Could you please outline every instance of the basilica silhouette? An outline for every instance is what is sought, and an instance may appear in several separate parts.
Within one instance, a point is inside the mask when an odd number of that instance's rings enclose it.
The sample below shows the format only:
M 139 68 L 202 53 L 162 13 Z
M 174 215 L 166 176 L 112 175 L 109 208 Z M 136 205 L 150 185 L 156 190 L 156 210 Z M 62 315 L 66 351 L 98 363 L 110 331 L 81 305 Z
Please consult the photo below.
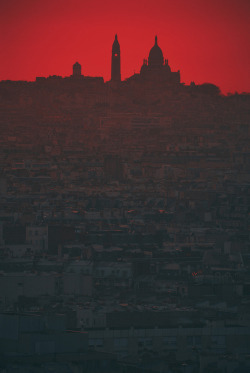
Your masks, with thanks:
M 167 59 L 164 59 L 163 53 L 161 49 L 158 44 L 158 39 L 155 35 L 155 43 L 151 49 L 149 53 L 148 59 L 143 59 L 143 64 L 140 70 L 140 74 L 135 74 L 125 80 L 128 82 L 132 81 L 143 82 L 162 82 L 166 84 L 175 85 L 180 85 L 180 71 L 172 72 Z M 117 34 L 116 35 L 112 46 L 111 63 L 111 82 L 117 83 L 121 82 L 121 62 L 120 43 L 119 45 Z M 81 66 L 77 61 L 73 66 L 73 78 L 83 78 L 83 75 L 81 73 Z
M 158 83 L 161 82 L 165 84 L 176 85 L 180 85 L 180 71 L 176 72 L 172 72 L 167 59 L 164 59 L 163 53 L 161 49 L 158 44 L 157 36 L 155 36 L 155 44 L 151 49 L 149 53 L 148 59 L 143 59 L 143 64 L 140 70 L 140 74 L 135 74 L 127 80 L 132 80 L 148 82 L 154 82 Z

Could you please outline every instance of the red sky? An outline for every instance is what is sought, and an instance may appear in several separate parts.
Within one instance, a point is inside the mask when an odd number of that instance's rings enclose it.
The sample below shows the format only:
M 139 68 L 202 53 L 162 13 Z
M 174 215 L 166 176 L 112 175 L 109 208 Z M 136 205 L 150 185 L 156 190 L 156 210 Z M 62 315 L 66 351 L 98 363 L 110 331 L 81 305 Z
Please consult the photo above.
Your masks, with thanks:
M 77 61 L 82 64 L 82 74 L 92 76 L 103 76 L 106 81 L 110 79 L 111 49 L 115 33 L 117 33 L 121 48 L 122 80 L 139 71 L 144 58 L 148 57 L 149 50 L 154 45 L 154 36 L 158 34 L 158 42 L 173 71 L 180 70 L 182 81 L 188 84 L 193 80 L 197 83 L 211 82 L 219 86 L 224 93 L 250 91 L 250 0 L 244 0 L 126 0 L 13 0 L 1 1 L 0 30 L 1 51 L 0 56 L 0 80 L 34 80 L 36 76 L 62 75 L 67 76 L 71 74 L 73 62 Z

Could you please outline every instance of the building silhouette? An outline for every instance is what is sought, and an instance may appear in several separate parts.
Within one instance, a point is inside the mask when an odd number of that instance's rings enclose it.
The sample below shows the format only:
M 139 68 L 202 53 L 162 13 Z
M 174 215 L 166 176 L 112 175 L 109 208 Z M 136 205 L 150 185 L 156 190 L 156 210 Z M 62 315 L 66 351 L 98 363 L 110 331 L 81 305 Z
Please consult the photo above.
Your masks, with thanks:
M 82 75 L 81 72 L 81 66 L 77 61 L 73 66 L 73 72 L 72 76 L 74 77 L 78 77 Z
M 144 59 L 140 72 L 141 77 L 145 80 L 164 81 L 164 83 L 173 84 L 180 84 L 180 71 L 176 72 L 172 72 L 167 59 L 164 60 L 163 52 L 159 46 L 157 36 L 155 36 L 155 44 L 151 49 L 149 53 L 148 60 Z
M 117 37 L 117 33 L 115 36 L 115 39 L 112 46 L 112 50 L 111 67 L 111 81 L 118 82 L 122 81 L 121 80 L 121 76 L 120 57 L 120 46 Z
M 83 75 L 81 69 L 81 64 L 78 62 L 73 63 L 72 74 L 64 77 L 56 75 L 50 75 L 47 77 L 36 77 L 35 83 L 37 87 L 47 87 L 52 88 L 56 91 L 64 89 L 79 89 L 82 87 L 85 89 L 93 89 L 98 96 L 98 101 L 104 103 L 103 94 L 106 84 L 108 88 L 110 82 L 113 87 L 117 87 L 127 89 L 146 89 L 146 92 L 167 90 L 172 93 L 185 90 L 185 92 L 203 94 L 216 95 L 220 94 L 220 89 L 215 84 L 207 83 L 197 85 L 193 82 L 189 85 L 181 82 L 180 71 L 172 71 L 167 58 L 165 60 L 162 50 L 158 44 L 158 39 L 155 35 L 155 42 L 149 52 L 148 58 L 144 59 L 139 73 L 135 73 L 124 80 L 121 79 L 121 66 L 120 45 L 116 34 L 112 45 L 111 64 L 111 79 L 106 83 L 103 77 Z M 12 85 L 15 84 L 27 86 L 27 82 L 11 82 Z

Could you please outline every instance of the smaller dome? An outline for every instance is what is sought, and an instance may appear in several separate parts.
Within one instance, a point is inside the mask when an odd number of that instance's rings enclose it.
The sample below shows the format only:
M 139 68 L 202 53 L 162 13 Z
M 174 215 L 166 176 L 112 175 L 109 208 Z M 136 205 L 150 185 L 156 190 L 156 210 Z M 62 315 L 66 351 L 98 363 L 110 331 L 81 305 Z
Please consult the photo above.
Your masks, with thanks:
M 151 66 L 162 66 L 164 62 L 163 54 L 161 48 L 158 46 L 157 41 L 157 36 L 155 36 L 155 45 L 151 48 L 148 59 L 148 65 Z

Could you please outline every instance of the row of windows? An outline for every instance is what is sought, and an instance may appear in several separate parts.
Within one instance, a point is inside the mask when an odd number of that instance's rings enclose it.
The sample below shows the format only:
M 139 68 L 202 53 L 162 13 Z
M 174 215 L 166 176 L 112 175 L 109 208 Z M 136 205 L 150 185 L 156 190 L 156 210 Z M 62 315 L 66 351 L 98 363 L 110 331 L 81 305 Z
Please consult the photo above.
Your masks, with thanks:
M 153 339 L 149 337 L 150 338 L 144 337 L 146 338 L 138 338 L 137 342 L 138 346 L 138 348 L 151 348 L 153 345 Z M 201 336 L 188 336 L 187 335 L 186 340 L 188 346 L 198 346 L 198 347 L 202 345 L 202 340 Z M 124 349 L 128 347 L 128 338 L 115 338 L 114 341 L 114 348 L 117 349 Z M 225 336 L 211 336 L 211 341 L 212 345 L 216 346 L 221 347 L 225 346 L 226 341 L 225 340 Z M 177 337 L 175 336 L 167 336 L 163 338 L 163 346 L 177 346 Z M 103 347 L 104 342 L 103 339 L 89 339 L 89 346 L 92 347 Z
M 43 234 L 43 235 L 47 233 L 47 232 L 43 230 L 38 230 L 40 231 L 36 230 L 29 230 L 28 233 L 29 236 L 34 236 L 32 235 L 37 236 Z
M 123 277 L 127 277 L 128 273 L 126 270 L 120 271 L 122 270 L 117 269 L 119 270 L 113 270 L 109 272 L 105 272 L 104 270 L 96 270 L 96 274 L 102 277 L 106 276 L 122 274 Z

